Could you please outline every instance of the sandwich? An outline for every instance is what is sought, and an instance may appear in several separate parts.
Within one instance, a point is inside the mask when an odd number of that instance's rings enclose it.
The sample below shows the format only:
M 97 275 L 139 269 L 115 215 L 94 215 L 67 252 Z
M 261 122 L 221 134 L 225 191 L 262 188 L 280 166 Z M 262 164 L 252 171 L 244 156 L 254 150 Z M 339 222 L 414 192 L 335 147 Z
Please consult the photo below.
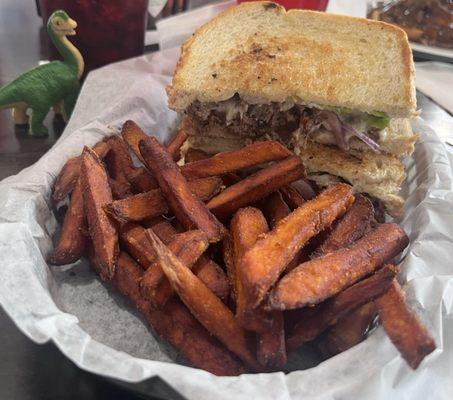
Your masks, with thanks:
M 286 10 L 273 2 L 248 2 L 228 9 L 201 27 L 184 43 L 171 85 L 167 89 L 169 108 L 184 114 L 183 127 L 189 136 L 187 145 L 212 153 L 236 149 L 255 141 L 273 139 L 282 142 L 302 158 L 309 178 L 322 187 L 338 180 L 352 184 L 357 192 L 365 193 L 382 204 L 390 215 L 397 216 L 402 213 L 404 201 L 398 193 L 406 174 L 401 159 L 412 153 L 417 137 L 412 131 L 410 121 L 417 114 L 412 56 L 406 34 L 398 27 L 377 21 L 303 10 Z

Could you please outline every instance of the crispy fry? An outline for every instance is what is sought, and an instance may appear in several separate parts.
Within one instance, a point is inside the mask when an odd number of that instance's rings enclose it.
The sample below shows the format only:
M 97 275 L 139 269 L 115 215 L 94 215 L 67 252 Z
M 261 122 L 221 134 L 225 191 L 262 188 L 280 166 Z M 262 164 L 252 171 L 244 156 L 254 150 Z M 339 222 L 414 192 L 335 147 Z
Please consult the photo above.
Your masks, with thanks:
M 278 222 L 283 219 L 290 214 L 291 210 L 283 199 L 282 194 L 278 191 L 272 193 L 265 198 L 260 202 L 260 208 L 263 212 L 271 228 L 274 229 Z
M 134 121 L 128 120 L 123 125 L 121 134 L 124 140 L 128 145 L 131 150 L 139 159 L 142 163 L 146 165 L 146 164 L 139 149 L 139 143 L 141 140 L 145 140 L 148 136 Z M 179 129 L 175 136 L 169 144 L 166 150 L 171 154 L 174 161 L 178 161 L 180 157 L 179 151 L 181 147 L 187 138 L 187 136 L 183 130 Z
M 156 255 L 146 235 L 146 229 L 140 225 L 133 223 L 127 223 L 121 226 L 120 231 L 121 243 L 134 258 L 137 263 L 145 270 L 146 270 L 152 266 L 156 260 Z
M 143 131 L 134 121 L 128 120 L 123 124 L 121 134 L 124 140 L 127 144 L 131 150 L 144 165 L 145 163 L 139 149 L 139 141 L 144 140 L 148 137 Z
M 351 348 L 364 340 L 371 324 L 376 317 L 377 312 L 374 302 L 369 302 L 356 309 L 339 320 L 327 333 L 321 340 L 318 346 L 327 358 L 347 350 Z
M 350 245 L 360 238 L 366 233 L 371 230 L 371 225 L 374 218 L 374 210 L 371 201 L 361 195 L 357 195 L 353 204 L 343 217 L 338 222 L 324 241 L 314 252 L 315 256 L 331 253 L 339 249 Z
M 186 152 L 184 160 L 186 164 L 192 162 L 206 159 L 210 157 L 210 155 L 203 151 L 198 149 L 190 148 Z M 240 181 L 241 179 L 236 173 L 227 173 L 222 175 L 222 181 L 226 187 L 230 186 Z
M 149 191 L 153 189 L 157 189 L 159 187 L 157 182 L 151 174 L 147 169 L 143 167 L 139 167 L 127 174 L 127 178 L 131 185 L 135 193 L 141 193 Z
M 152 218 L 143 221 L 143 225 L 147 228 L 151 228 L 153 231 L 165 245 L 166 245 L 172 241 L 174 237 L 178 232 L 168 220 L 161 216 Z
M 416 369 L 426 356 L 435 350 L 436 346 L 434 340 L 429 332 L 416 314 L 407 307 L 406 302 L 405 293 L 395 279 L 392 284 L 384 294 L 375 301 L 378 311 L 380 320 L 390 339 L 412 369 Z
M 206 159 L 210 157 L 210 155 L 202 150 L 193 148 L 191 146 L 186 152 L 184 158 L 186 164 Z
M 156 256 L 146 236 L 146 230 L 141 226 L 136 224 L 128 223 L 123 226 L 122 231 L 122 241 L 128 250 L 142 267 L 147 270 L 148 268 L 153 266 L 156 260 Z M 197 277 L 220 298 L 223 300 L 227 298 L 229 292 L 228 283 L 224 272 L 216 263 L 204 255 L 201 255 L 198 260 L 193 266 L 192 269 Z M 165 219 L 160 217 L 156 219 L 147 221 L 144 225 L 152 229 L 155 234 L 167 245 L 168 245 L 180 235 L 184 238 L 184 234 L 178 234 L 174 227 Z M 158 299 L 164 299 L 163 304 L 168 297 L 164 294 Z M 157 300 L 156 304 L 161 304 Z
M 191 316 L 187 308 L 176 299 L 170 300 L 162 310 L 152 310 L 147 302 L 141 297 L 138 285 L 143 273 L 142 269 L 125 253 L 121 252 L 118 259 L 118 265 L 112 283 L 121 293 L 130 299 L 138 310 L 142 313 L 157 335 L 167 341 L 193 365 L 217 375 L 238 375 L 246 371 L 243 365 Z
M 244 266 L 241 262 L 242 258 L 246 251 L 252 247 L 256 242 L 258 238 L 269 230 L 268 225 L 264 216 L 260 210 L 250 207 L 239 209 L 231 220 L 231 233 L 233 241 L 233 252 L 236 301 L 236 319 L 245 329 L 257 332 L 264 332 L 272 327 L 272 321 L 271 314 L 267 312 L 262 308 L 251 309 L 247 307 L 247 302 L 248 296 L 243 283 L 243 271 L 240 269 Z
M 69 159 L 63 167 L 57 178 L 55 183 L 54 188 L 52 195 L 53 202 L 56 204 L 64 199 L 65 197 L 71 193 L 79 177 L 80 170 L 81 156 L 82 155 Z M 93 151 L 98 155 L 100 159 L 104 158 L 109 150 L 109 146 L 104 140 L 99 142 L 93 147 Z
M 262 210 L 266 217 L 272 230 L 274 229 L 279 221 L 283 219 L 291 213 L 290 209 L 283 199 L 282 195 L 278 190 L 262 200 L 259 204 L 260 209 Z M 308 260 L 308 255 L 306 256 L 305 252 L 305 248 L 302 248 L 296 256 L 290 262 L 285 269 L 285 273 L 287 273 L 296 267 L 302 262 Z
M 312 340 L 329 327 L 333 325 L 341 318 L 353 310 L 372 300 L 386 291 L 391 284 L 398 270 L 393 265 L 386 265 L 368 278 L 357 283 L 315 307 L 305 307 L 306 312 L 300 316 L 300 320 L 291 331 L 287 339 L 287 348 L 292 351 L 296 349 L 306 342 Z
M 191 269 L 195 263 L 208 247 L 208 243 L 206 235 L 200 230 L 194 230 L 175 235 L 175 237 L 168 245 L 169 250 L 187 267 Z M 146 272 L 140 284 L 140 289 L 143 297 L 149 300 L 157 307 L 162 307 L 173 294 L 173 289 L 165 276 L 157 260 Z
M 170 208 L 181 223 L 185 229 L 200 229 L 204 231 L 208 237 L 208 240 L 212 243 L 220 241 L 225 234 L 226 230 L 213 214 L 211 214 L 204 203 L 192 194 L 189 186 L 171 157 L 154 137 L 149 137 L 145 140 L 140 141 L 139 147 L 148 168 L 150 168 L 154 176 L 157 180 L 164 196 L 167 200 Z
M 151 242 L 157 254 L 161 267 L 175 290 L 194 316 L 198 319 L 205 328 L 215 336 L 231 351 L 253 368 L 258 369 L 260 368 L 248 346 L 246 332 L 239 326 L 230 310 L 186 267 L 163 244 L 151 230 L 147 231 Z
M 236 301 L 236 279 L 234 261 L 234 254 L 233 241 L 231 235 L 227 234 L 223 240 L 222 253 L 224 264 L 225 265 L 232 299 Z
M 199 178 L 211 176 L 220 176 L 230 172 L 233 172 L 261 164 L 286 158 L 293 155 L 288 149 L 279 143 L 274 141 L 267 141 L 263 142 L 256 142 L 239 150 L 219 153 L 210 158 L 189 163 L 180 168 L 182 173 L 186 178 Z
M 241 181 L 229 187 L 212 199 L 207 204 L 208 208 L 218 217 L 226 217 L 238 209 L 261 199 L 273 192 L 283 185 L 299 178 L 304 174 L 304 169 L 301 161 L 299 157 L 291 157 L 278 162 L 247 177 Z
M 331 224 L 335 219 L 343 214 L 353 201 L 352 187 L 345 184 L 338 184 L 325 190 L 316 198 L 305 203 L 278 223 L 274 230 L 265 235 L 243 256 L 241 269 L 244 273 L 244 283 L 247 287 L 247 293 L 251 294 L 249 301 L 249 307 L 254 308 L 263 300 L 268 290 L 277 280 L 285 268 L 309 239 Z
M 316 304 L 346 288 L 373 271 L 380 265 L 398 255 L 407 245 L 409 240 L 404 231 L 397 224 L 382 224 L 349 247 L 307 262 L 300 265 L 282 278 L 270 295 L 270 303 L 272 308 L 282 310 L 286 309 L 299 308 L 309 305 Z
M 118 200 L 107 205 L 106 210 L 116 219 L 122 222 L 129 221 L 137 221 L 165 214 L 169 211 L 168 204 L 164 197 L 160 189 L 155 189 L 146 193 L 142 193 L 129 197 L 124 200 Z M 220 178 L 214 177 L 209 177 L 188 182 L 188 186 L 194 196 L 204 201 L 210 198 L 220 190 L 222 182 Z
M 299 192 L 292 186 L 288 184 L 289 185 L 282 186 L 280 189 L 281 195 L 282 193 L 283 198 L 290 208 L 293 210 L 299 207 L 304 203 L 305 203 L 305 200 Z
M 246 329 L 258 332 L 257 337 L 257 354 L 258 360 L 264 367 L 282 367 L 286 362 L 285 335 L 284 336 L 283 316 L 281 312 L 266 312 L 262 306 L 251 311 L 247 306 L 247 295 L 242 282 L 243 276 L 241 269 L 242 265 L 240 261 L 247 250 L 251 248 L 262 234 L 266 233 L 269 229 L 265 218 L 261 211 L 255 208 L 247 207 L 239 210 L 234 216 L 231 222 L 231 232 L 233 240 L 233 251 L 234 255 L 236 302 L 236 317 L 241 325 Z
M 271 312 L 273 324 L 270 329 L 262 333 L 257 335 L 257 358 L 261 365 L 273 369 L 282 369 L 285 365 L 287 361 L 283 313 L 278 311 Z
M 111 178 L 109 178 L 109 185 L 111 189 L 113 199 L 118 200 L 126 198 L 133 195 L 130 189 L 130 185 L 127 183 L 121 183 Z
M 172 139 L 172 141 L 168 144 L 167 149 L 167 151 L 171 154 L 174 161 L 178 161 L 181 157 L 180 150 L 187 138 L 187 134 L 185 133 L 183 129 L 180 128 L 176 133 L 176 134 Z
M 58 243 L 51 256 L 49 262 L 54 265 L 63 265 L 70 264 L 76 261 L 82 256 L 85 246 L 86 238 L 83 232 L 86 222 L 83 201 L 83 195 L 80 177 L 79 178 L 71 196 L 71 201 L 65 216 Z
M 118 234 L 115 226 L 104 210 L 104 206 L 112 201 L 112 194 L 108 182 L 107 174 L 103 165 L 96 153 L 88 147 L 85 147 L 82 154 L 81 169 L 81 183 L 84 201 L 84 208 L 89 229 L 100 268 L 100 275 L 102 279 L 107 280 L 111 279 L 114 275 L 116 260 L 119 252 L 118 239 Z
M 302 178 L 292 183 L 291 186 L 296 189 L 298 193 L 302 196 L 302 198 L 306 200 L 310 200 L 316 197 L 317 193 L 317 190 L 309 180 L 304 178 Z
M 194 274 L 218 297 L 223 301 L 226 301 L 229 295 L 229 287 L 227 277 L 225 273 L 221 267 L 214 261 L 207 256 L 203 254 L 199 259 L 194 265 L 192 269 Z
M 136 171 L 136 169 L 129 154 L 128 149 L 126 144 L 122 138 L 116 135 L 112 135 L 107 140 L 107 144 L 110 146 L 110 150 L 105 160 L 110 177 L 116 181 L 122 184 L 129 184 L 128 175 Z

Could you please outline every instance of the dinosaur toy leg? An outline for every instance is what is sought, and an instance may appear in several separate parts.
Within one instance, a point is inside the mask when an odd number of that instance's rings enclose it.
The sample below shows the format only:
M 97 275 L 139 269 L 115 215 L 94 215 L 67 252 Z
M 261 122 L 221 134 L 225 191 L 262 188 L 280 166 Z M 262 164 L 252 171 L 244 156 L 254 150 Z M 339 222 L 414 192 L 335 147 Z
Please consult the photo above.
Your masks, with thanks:
M 77 93 L 70 95 L 66 96 L 63 101 L 63 106 L 64 104 L 63 111 L 64 111 L 62 114 L 65 121 L 66 122 L 68 122 L 73 110 L 78 96 L 78 91 Z
M 52 107 L 55 114 L 64 115 L 63 102 L 64 101 L 61 101 L 57 103 Z
M 38 109 L 34 108 L 32 114 L 31 118 L 30 131 L 30 135 L 35 136 L 47 136 L 48 132 L 47 128 L 43 125 L 44 120 L 50 108 L 46 109 Z
M 29 121 L 29 117 L 26 113 L 28 107 L 25 103 L 23 104 L 19 104 L 15 105 L 12 111 L 15 125 L 28 125 Z

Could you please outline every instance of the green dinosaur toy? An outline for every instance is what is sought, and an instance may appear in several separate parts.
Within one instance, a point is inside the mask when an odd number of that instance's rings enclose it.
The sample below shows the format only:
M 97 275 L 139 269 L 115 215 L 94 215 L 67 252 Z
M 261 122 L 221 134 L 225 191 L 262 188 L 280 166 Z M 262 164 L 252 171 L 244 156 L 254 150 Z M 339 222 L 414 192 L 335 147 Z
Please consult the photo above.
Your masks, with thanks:
M 13 117 L 16 125 L 23 125 L 28 124 L 27 108 L 33 111 L 30 120 L 30 134 L 34 136 L 44 136 L 48 135 L 47 129 L 43 124 L 44 119 L 51 108 L 62 115 L 65 121 L 69 119 L 75 104 L 80 88 L 79 80 L 84 71 L 84 61 L 80 53 L 71 42 L 67 39 L 66 35 L 75 35 L 76 22 L 70 18 L 66 12 L 60 10 L 54 12 L 49 18 L 47 26 L 48 33 L 52 41 L 65 61 L 53 61 L 29 70 L 10 83 L 0 89 L 0 108 L 13 108 Z

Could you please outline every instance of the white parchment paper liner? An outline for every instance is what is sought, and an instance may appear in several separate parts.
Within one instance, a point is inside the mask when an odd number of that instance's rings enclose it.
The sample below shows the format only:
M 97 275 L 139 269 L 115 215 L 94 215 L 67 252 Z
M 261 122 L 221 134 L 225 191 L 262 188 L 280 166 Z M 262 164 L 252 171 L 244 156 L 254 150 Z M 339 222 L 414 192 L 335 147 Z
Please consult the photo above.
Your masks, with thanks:
M 0 303 L 22 331 L 35 342 L 43 343 L 51 339 L 64 354 L 85 370 L 127 381 L 138 381 L 157 375 L 190 399 L 409 399 L 451 399 L 453 392 L 453 179 L 452 168 L 444 147 L 431 130 L 420 118 L 415 123 L 415 129 L 422 135 L 413 157 L 408 161 L 407 206 L 402 225 L 412 241 L 401 266 L 409 297 L 420 303 L 431 326 L 438 347 L 415 372 L 406 365 L 380 327 L 365 342 L 313 368 L 288 374 L 279 373 L 248 375 L 237 377 L 216 377 L 203 371 L 173 363 L 174 352 L 155 340 L 148 328 L 127 302 L 99 281 L 83 261 L 67 267 L 48 267 L 45 261 L 51 250 L 58 228 L 49 200 L 53 182 L 67 158 L 80 153 L 84 145 L 92 145 L 102 137 L 111 134 L 127 119 L 134 119 L 148 132 L 165 141 L 175 125 L 177 116 L 167 108 L 164 86 L 170 82 L 172 71 L 179 54 L 177 50 L 169 50 L 105 67 L 91 73 L 85 83 L 73 116 L 64 133 L 55 146 L 34 165 L 0 183 Z

